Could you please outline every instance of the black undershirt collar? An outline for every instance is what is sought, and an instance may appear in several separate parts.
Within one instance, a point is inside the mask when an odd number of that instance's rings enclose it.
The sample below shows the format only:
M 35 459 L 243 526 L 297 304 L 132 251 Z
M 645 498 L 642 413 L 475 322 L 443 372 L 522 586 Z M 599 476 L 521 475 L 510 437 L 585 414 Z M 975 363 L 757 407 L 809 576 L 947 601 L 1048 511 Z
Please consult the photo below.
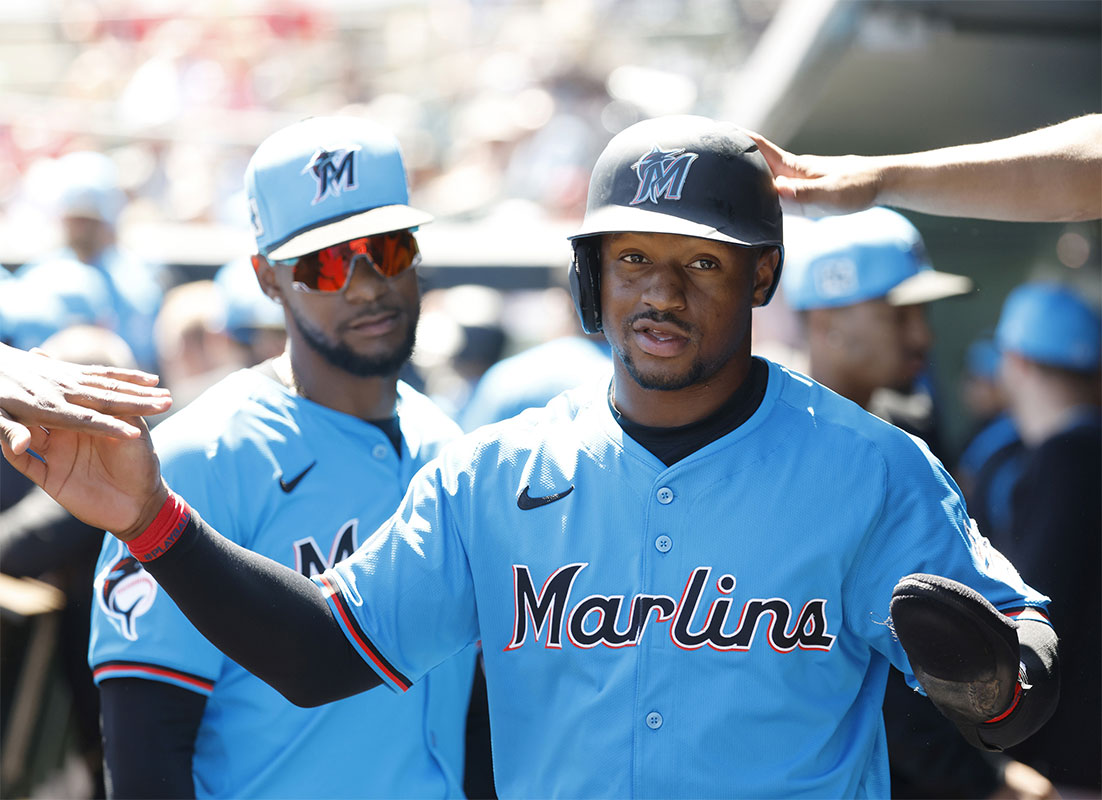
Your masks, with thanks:
M 751 417 L 761 404 L 767 387 L 768 367 L 761 359 L 753 358 L 746 379 L 719 409 L 704 419 L 680 427 L 655 427 L 642 425 L 631 421 L 622 416 L 612 403 L 611 386 L 608 401 L 610 410 L 615 420 L 625 433 L 653 454 L 668 467 L 734 430 Z

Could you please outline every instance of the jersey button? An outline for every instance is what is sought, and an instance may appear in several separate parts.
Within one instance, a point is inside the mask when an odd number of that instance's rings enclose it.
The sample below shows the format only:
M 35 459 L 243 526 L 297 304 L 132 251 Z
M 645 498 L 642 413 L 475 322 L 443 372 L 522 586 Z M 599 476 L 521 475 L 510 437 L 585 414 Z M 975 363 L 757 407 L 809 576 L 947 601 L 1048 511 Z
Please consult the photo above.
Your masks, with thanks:
M 656 497 L 659 503 L 666 505 L 672 502 L 674 498 L 674 493 L 669 487 L 662 487 L 656 492 Z
M 378 460 L 382 460 L 387 457 L 389 450 L 387 446 L 381 443 L 374 446 L 372 450 L 372 456 Z
M 663 718 L 661 714 L 655 710 L 646 715 L 645 722 L 648 727 L 653 730 L 659 729 L 663 723 Z
M 662 535 L 657 537 L 654 543 L 655 547 L 660 553 L 668 553 L 672 548 L 673 543 L 671 538 L 666 535 Z

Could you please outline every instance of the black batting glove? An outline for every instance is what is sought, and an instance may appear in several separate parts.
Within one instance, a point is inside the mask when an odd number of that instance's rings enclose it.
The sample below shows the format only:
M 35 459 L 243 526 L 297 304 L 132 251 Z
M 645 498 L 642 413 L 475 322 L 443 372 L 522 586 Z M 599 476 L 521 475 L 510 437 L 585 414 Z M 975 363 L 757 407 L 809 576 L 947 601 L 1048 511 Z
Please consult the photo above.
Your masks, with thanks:
M 1021 662 L 1017 623 L 999 612 L 980 594 L 961 583 L 935 575 L 911 574 L 900 580 L 893 591 L 890 607 L 894 630 L 909 659 L 914 675 L 940 712 L 954 723 L 971 744 L 984 750 L 997 751 L 1021 741 L 1017 732 L 1009 734 L 1016 741 L 1008 741 L 1005 732 L 1016 728 L 1005 724 L 1015 714 L 1025 692 L 1029 689 Z

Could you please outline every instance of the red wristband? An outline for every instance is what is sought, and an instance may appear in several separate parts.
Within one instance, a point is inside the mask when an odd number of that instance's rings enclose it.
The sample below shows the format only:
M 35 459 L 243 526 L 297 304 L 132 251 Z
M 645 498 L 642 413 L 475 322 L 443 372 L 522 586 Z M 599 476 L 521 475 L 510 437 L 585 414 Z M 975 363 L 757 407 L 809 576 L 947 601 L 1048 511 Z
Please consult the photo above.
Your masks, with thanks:
M 161 556 L 175 544 L 191 517 L 191 509 L 179 495 L 170 491 L 168 497 L 154 520 L 139 536 L 127 543 L 131 553 L 138 561 L 149 562 Z

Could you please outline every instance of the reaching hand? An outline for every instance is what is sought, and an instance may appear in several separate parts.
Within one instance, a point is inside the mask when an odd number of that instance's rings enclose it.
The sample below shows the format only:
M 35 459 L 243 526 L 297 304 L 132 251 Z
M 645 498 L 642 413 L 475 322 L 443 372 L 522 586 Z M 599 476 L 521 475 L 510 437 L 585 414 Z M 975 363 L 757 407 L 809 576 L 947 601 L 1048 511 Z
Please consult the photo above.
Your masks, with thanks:
M 808 216 L 851 213 L 863 210 L 876 204 L 881 185 L 881 175 L 874 158 L 859 156 L 830 156 L 796 155 L 784 150 L 758 134 L 750 132 L 750 137 L 755 141 L 774 175 L 774 183 L 785 212 Z
M 153 519 L 167 495 L 146 425 L 138 414 L 150 414 L 165 410 L 172 402 L 165 390 L 154 388 L 157 378 L 146 373 L 102 367 L 84 367 L 0 345 L 0 449 L 10 462 L 76 516 L 92 526 L 107 529 L 126 541 L 141 532 Z M 130 415 L 120 419 L 109 414 Z
M 41 354 L 0 345 L 0 441 L 17 454 L 24 453 L 31 440 L 31 427 L 36 426 L 61 426 L 91 434 L 130 438 L 141 436 L 140 427 L 117 417 L 158 414 L 172 406 L 168 390 L 156 387 L 157 377 L 140 371 L 98 366 L 83 366 L 53 359 Z

